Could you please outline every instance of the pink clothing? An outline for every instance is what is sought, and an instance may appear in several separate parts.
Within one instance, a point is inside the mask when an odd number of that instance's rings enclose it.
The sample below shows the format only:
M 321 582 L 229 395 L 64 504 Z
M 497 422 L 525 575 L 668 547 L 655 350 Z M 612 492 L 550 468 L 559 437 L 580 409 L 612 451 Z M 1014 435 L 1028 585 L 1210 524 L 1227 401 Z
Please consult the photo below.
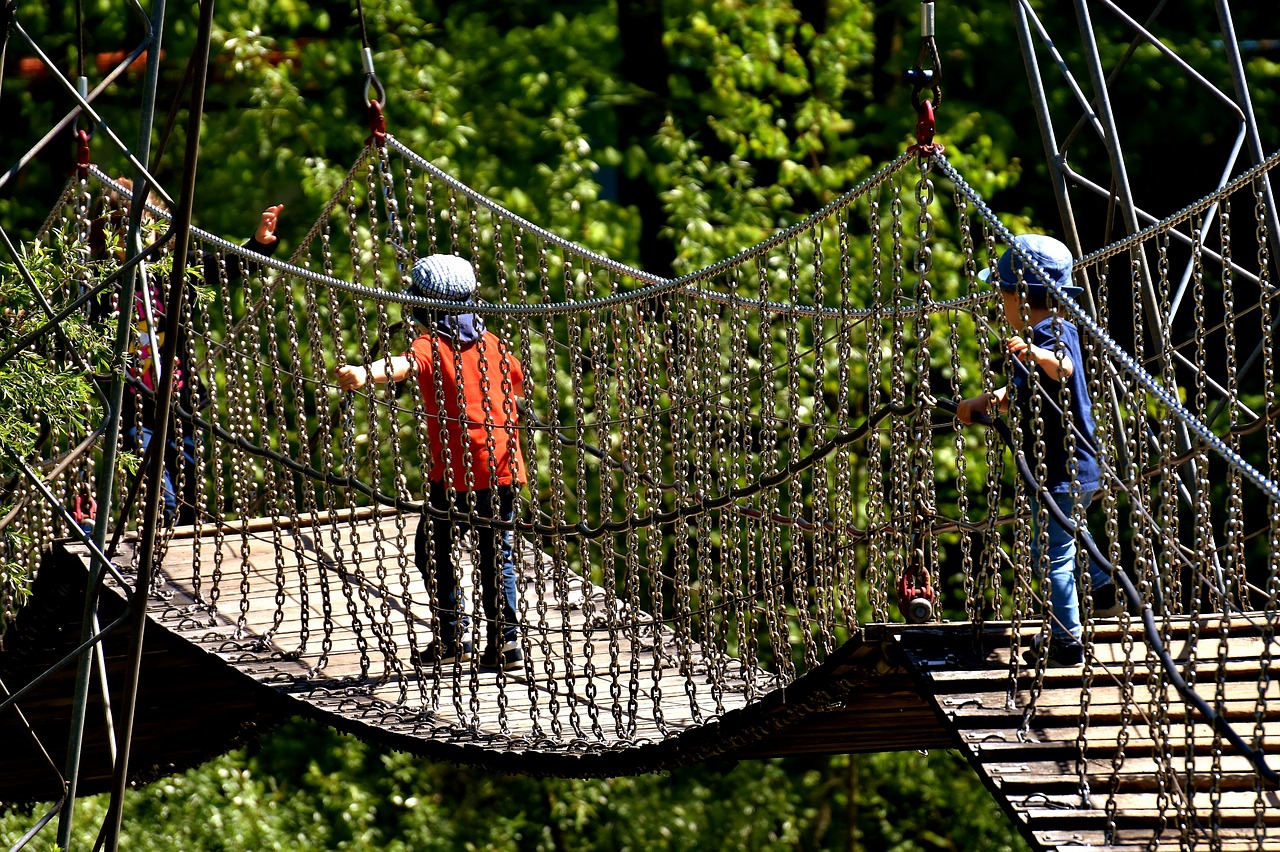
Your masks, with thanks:
M 471 489 L 478 490 L 528 482 L 519 440 L 517 398 L 523 396 L 523 369 L 519 360 L 502 340 L 487 330 L 479 340 L 456 347 L 454 339 L 435 331 L 419 336 L 412 345 L 409 355 L 416 363 L 418 381 L 426 414 L 431 452 L 430 481 L 446 480 L 444 444 L 441 439 L 441 419 L 438 399 L 444 404 L 444 426 L 448 441 L 451 487 L 456 491 L 468 490 L 467 473 L 472 471 Z M 464 418 L 459 406 L 459 384 L 465 405 L 466 443 L 462 440 Z M 485 409 L 485 379 L 488 383 L 488 413 Z

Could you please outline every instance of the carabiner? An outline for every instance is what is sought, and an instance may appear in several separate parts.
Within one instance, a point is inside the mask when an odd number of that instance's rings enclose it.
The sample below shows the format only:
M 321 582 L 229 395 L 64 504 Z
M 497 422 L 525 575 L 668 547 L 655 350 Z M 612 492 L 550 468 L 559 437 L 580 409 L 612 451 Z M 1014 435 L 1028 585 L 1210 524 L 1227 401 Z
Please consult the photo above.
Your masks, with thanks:
M 908 147 L 907 153 L 919 153 L 923 155 L 930 155 L 942 153 L 945 149 L 941 144 L 934 141 L 936 130 L 936 123 L 934 113 L 934 103 L 929 100 L 924 100 L 917 107 L 918 119 L 916 127 L 916 143 Z

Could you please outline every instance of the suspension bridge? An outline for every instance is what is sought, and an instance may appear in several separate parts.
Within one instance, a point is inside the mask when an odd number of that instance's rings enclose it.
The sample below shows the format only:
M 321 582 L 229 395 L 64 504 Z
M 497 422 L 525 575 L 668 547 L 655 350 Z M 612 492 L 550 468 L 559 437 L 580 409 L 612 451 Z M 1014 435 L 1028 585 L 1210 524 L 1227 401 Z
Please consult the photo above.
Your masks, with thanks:
M 995 388 L 1006 369 L 999 297 L 982 278 L 1014 236 L 932 140 L 932 127 L 917 145 L 814 214 L 720 263 L 674 280 L 629 267 L 514 215 L 379 128 L 290 257 L 267 257 L 179 222 L 190 214 L 145 199 L 158 247 L 118 258 L 93 245 L 106 202 L 132 193 L 85 156 L 36 239 L 64 268 L 94 272 L 64 279 L 54 300 L 86 315 L 135 311 L 135 299 L 111 299 L 123 278 L 164 256 L 203 271 L 203 291 L 164 306 L 148 284 L 137 289 L 136 310 L 152 331 L 168 321 L 168 358 L 137 359 L 118 376 L 131 403 L 119 433 L 164 420 L 179 458 L 128 465 L 110 428 L 52 436 L 41 465 L 18 459 L 5 526 L 33 544 L 2 554 L 28 563 L 36 585 L 0 646 L 0 733 L 8 748 L 0 802 L 66 801 L 70 764 L 80 794 L 143 782 L 195 765 L 298 713 L 399 750 L 506 771 L 598 777 L 777 755 L 958 748 L 1036 848 L 1271 848 L 1277 844 L 1277 689 L 1272 672 L 1280 572 L 1280 449 L 1276 415 L 1274 154 L 1182 209 L 1074 261 L 1081 297 L 1055 290 L 1054 318 L 1079 328 L 1103 482 L 1091 507 L 1060 521 L 1125 592 L 1118 616 L 1098 617 L 1090 582 L 1081 582 L 1083 665 L 1053 668 L 1042 652 L 1055 618 L 1032 555 L 1032 535 L 1057 504 L 1037 499 L 1046 456 L 1043 415 L 1072 401 L 1040 387 L 1029 437 L 1015 421 L 960 425 L 955 401 Z M 441 384 L 430 412 L 413 380 L 344 392 L 334 374 L 342 363 L 383 364 L 411 347 L 414 309 L 476 313 L 502 343 L 487 385 L 520 404 L 466 424 L 478 446 L 521 434 L 514 520 L 423 504 L 432 463 L 430 426 L 450 427 Z M 489 667 L 480 656 L 440 662 L 414 653 L 441 639 L 446 617 L 414 557 L 421 518 L 458 529 L 455 570 L 476 651 L 498 632 L 480 597 L 484 538 L 513 538 L 521 667 Z M 465 257 L 481 284 L 478 304 L 408 296 L 408 267 L 431 253 Z M 162 472 L 178 505 L 168 520 L 158 517 Z M 173 231 L 191 234 L 189 252 L 170 248 Z M 135 695 L 111 692 L 136 673 Z M 116 715 L 130 704 L 127 736 Z
M 199 761 L 288 714 L 303 713 L 403 750 L 513 771 L 600 776 L 657 770 L 695 761 L 784 754 L 951 746 L 963 750 L 1032 838 L 1045 847 L 1145 845 L 1153 836 L 1246 845 L 1275 833 L 1271 648 L 1276 618 L 1274 373 L 1267 228 L 1259 189 L 1275 157 L 1173 217 L 1077 262 L 1075 273 L 1095 282 L 1096 317 L 1065 298 L 1060 311 L 1082 331 L 1105 484 L 1088 517 L 1094 558 L 1113 569 L 1132 599 L 1119 618 L 1086 619 L 1083 668 L 1053 669 L 1032 648 L 1052 620 L 1031 563 L 1027 507 L 1035 471 L 1005 425 L 961 427 L 951 400 L 983 389 L 1000 370 L 992 289 L 977 276 L 1013 238 L 940 152 L 903 155 L 823 210 L 723 264 L 679 280 L 658 279 L 595 255 L 496 206 L 390 138 L 370 144 L 292 258 L 265 258 L 197 231 L 201 265 L 222 272 L 215 299 L 188 308 L 179 356 L 190 393 L 172 395 L 173 429 L 205 450 L 172 471 L 194 523 L 161 527 L 145 601 L 149 625 L 134 773 L 141 781 Z M 392 385 L 344 393 L 333 378 L 336 364 L 384 359 L 407 348 L 412 307 L 465 308 L 408 296 L 397 285 L 406 259 L 440 251 L 470 258 L 483 282 L 480 312 L 523 366 L 522 465 L 529 475 L 513 521 L 523 668 L 488 670 L 476 660 L 425 663 L 411 655 L 440 634 L 441 614 L 413 560 L 413 532 L 423 511 L 470 528 L 457 559 L 475 648 L 487 639 L 476 569 L 477 539 L 498 523 L 423 506 L 423 471 L 430 467 L 421 393 Z M 9 740 L 38 741 L 69 675 L 21 685 L 79 645 L 74 602 L 87 586 L 101 586 L 100 627 L 127 609 L 139 569 L 136 534 L 116 535 L 102 562 L 90 541 L 65 540 L 76 495 L 98 475 L 78 436 L 69 436 L 57 475 L 18 486 L 19 524 L 47 549 L 35 601 L 6 642 Z M 1194 323 L 1176 348 L 1147 356 L 1139 311 L 1124 344 L 1109 336 L 1110 289 L 1129 294 L 1140 256 L 1158 256 L 1159 292 L 1172 296 L 1170 253 L 1191 264 Z M 93 168 L 56 204 L 48 234 L 89 233 L 87 194 L 124 189 Z M 52 797 L 62 788 L 56 762 L 34 746 L 2 795 Z M 85 790 L 110 778 L 112 740 L 104 727 L 86 739 Z M 1208 244 L 1206 209 L 1244 210 Z M 80 242 L 49 237 L 51 251 L 89 251 Z M 964 608 L 964 622 L 937 622 L 943 606 Z M 473 427 L 493 440 L 494 420 Z M 976 340 L 977 369 L 963 362 Z

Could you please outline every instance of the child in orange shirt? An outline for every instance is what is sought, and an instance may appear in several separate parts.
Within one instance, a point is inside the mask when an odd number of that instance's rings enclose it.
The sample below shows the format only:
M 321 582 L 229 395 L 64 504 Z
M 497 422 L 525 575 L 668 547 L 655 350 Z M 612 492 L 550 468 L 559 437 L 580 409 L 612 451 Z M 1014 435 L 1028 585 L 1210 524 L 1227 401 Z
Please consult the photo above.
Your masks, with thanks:
M 452 314 L 416 306 L 411 312 L 421 331 L 406 354 L 379 360 L 368 366 L 347 365 L 337 368 L 338 385 L 346 392 L 373 382 L 400 381 L 416 374 L 426 415 L 430 454 L 428 503 L 432 509 L 460 514 L 456 526 L 468 528 L 477 540 L 487 643 L 479 663 L 482 668 L 513 670 L 524 666 L 519 636 L 513 530 L 473 523 L 474 518 L 513 522 L 516 489 L 527 481 L 519 439 L 516 398 L 523 395 L 524 368 L 503 340 L 485 329 L 482 318 L 473 313 Z M 469 661 L 474 656 L 467 617 L 462 611 L 458 575 L 452 555 L 455 523 L 424 510 L 415 539 L 415 561 L 429 589 L 433 584 L 440 623 L 438 635 L 426 648 L 413 650 L 410 660 L 416 665 Z M 472 302 L 479 286 L 470 263 L 454 255 L 435 254 L 419 259 L 413 269 L 409 295 L 454 302 Z

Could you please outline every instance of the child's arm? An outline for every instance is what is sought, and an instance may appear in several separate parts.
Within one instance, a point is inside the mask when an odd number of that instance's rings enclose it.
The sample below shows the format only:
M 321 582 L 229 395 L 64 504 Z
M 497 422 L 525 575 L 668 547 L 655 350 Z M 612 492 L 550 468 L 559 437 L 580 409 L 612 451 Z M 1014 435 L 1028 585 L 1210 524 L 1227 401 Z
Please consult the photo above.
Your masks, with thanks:
M 380 384 L 389 381 L 401 382 L 412 373 L 413 363 L 407 356 L 395 356 L 390 359 L 390 369 L 388 370 L 387 359 L 383 358 L 378 359 L 368 366 L 350 364 L 341 366 L 335 370 L 339 386 L 343 391 L 351 391 L 362 387 L 371 382 Z
M 1032 344 L 1020 336 L 1015 335 L 1007 340 L 1007 348 L 1010 354 L 1029 366 L 1039 366 L 1050 379 L 1061 382 L 1071 377 L 1074 371 L 1074 363 L 1070 356 L 1064 353 L 1061 358 L 1052 350 Z
M 994 410 L 1002 413 L 1007 412 L 1009 405 L 1007 386 L 962 400 L 957 405 L 957 417 L 964 425 L 970 425 L 975 416 L 990 416 Z

